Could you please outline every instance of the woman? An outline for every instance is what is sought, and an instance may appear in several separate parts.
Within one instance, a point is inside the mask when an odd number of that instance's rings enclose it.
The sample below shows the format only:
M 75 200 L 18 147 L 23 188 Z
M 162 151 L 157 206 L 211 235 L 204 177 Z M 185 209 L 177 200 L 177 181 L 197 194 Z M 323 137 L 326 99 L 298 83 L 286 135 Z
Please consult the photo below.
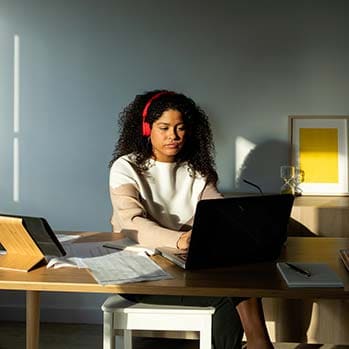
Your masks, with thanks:
M 130 238 L 143 245 L 153 247 L 166 245 L 186 250 L 190 244 L 191 226 L 197 202 L 202 199 L 222 198 L 216 187 L 218 177 L 214 166 L 212 134 L 207 116 L 201 108 L 191 99 L 182 94 L 164 90 L 155 90 L 139 95 L 121 112 L 119 122 L 121 133 L 116 145 L 110 165 L 110 190 L 113 212 L 111 221 L 114 231 L 120 231 Z M 268 349 L 272 347 L 265 325 L 261 301 L 254 298 L 249 299 L 225 297 L 188 297 L 166 296 L 126 295 L 128 299 L 150 303 L 201 306 L 214 306 L 216 310 L 213 319 L 213 344 L 216 349 L 225 349 L 240 348 L 244 329 L 246 335 L 249 349 Z

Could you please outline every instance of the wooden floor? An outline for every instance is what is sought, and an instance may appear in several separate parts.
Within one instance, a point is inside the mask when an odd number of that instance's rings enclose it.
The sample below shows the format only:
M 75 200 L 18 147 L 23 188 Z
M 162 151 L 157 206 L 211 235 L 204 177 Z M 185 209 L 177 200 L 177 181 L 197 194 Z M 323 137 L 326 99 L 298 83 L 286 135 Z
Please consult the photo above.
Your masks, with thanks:
M 102 329 L 102 325 L 76 324 L 66 324 L 42 323 L 40 327 L 40 349 L 102 349 L 103 345 Z M 0 322 L 0 349 L 25 349 L 25 324 L 16 322 Z M 133 342 L 133 349 L 199 349 L 199 344 L 196 340 L 140 338 L 134 337 Z
M 102 325 L 93 325 L 42 323 L 40 328 L 41 332 L 40 337 L 40 349 L 102 349 Z M 0 322 L 0 349 L 25 349 L 25 324 L 17 322 Z M 199 349 L 199 345 L 198 341 L 192 340 L 141 338 L 134 338 L 133 349 Z M 349 349 L 349 346 L 317 345 L 316 344 L 308 345 L 293 343 L 279 343 L 274 346 L 278 349 Z

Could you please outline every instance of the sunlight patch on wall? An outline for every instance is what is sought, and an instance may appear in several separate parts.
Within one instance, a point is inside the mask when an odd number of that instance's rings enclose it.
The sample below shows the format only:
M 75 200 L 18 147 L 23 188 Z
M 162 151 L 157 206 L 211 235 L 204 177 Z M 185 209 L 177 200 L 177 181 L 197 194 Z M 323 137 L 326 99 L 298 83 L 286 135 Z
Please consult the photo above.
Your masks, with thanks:
M 19 125 L 20 105 L 19 100 L 20 96 L 20 92 L 19 88 L 20 84 L 20 43 L 19 36 L 15 34 L 14 39 L 14 65 L 13 63 L 14 71 L 14 82 L 13 87 L 14 85 L 13 98 L 13 129 L 14 133 L 19 133 Z
M 19 142 L 18 137 L 14 137 L 13 142 L 13 201 L 15 202 L 19 202 Z
M 255 144 L 243 137 L 239 136 L 236 138 L 235 145 L 235 165 L 236 173 L 235 178 L 236 182 L 237 182 L 243 169 L 245 160 L 248 155 L 256 146 L 256 144 Z

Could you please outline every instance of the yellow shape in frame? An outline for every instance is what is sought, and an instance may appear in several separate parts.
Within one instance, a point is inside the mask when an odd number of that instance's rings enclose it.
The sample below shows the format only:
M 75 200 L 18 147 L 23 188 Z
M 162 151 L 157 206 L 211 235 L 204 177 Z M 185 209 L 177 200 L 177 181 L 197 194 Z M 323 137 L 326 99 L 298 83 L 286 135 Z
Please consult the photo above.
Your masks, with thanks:
M 339 154 L 338 153 L 338 128 L 299 128 L 299 157 L 300 167 L 304 172 L 304 183 L 338 183 L 339 174 L 338 163 Z

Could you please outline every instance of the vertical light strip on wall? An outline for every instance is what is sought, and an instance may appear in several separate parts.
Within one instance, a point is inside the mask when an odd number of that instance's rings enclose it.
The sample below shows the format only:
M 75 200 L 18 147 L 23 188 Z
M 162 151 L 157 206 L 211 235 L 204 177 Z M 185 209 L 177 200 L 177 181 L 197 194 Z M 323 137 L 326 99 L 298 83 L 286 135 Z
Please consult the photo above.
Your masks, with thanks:
M 19 126 L 20 106 L 19 100 L 20 98 L 20 93 L 19 89 L 20 83 L 20 45 L 19 36 L 15 34 L 14 39 L 14 84 L 13 115 L 13 127 L 14 133 L 19 133 Z
M 13 104 L 13 130 L 14 134 L 13 145 L 13 199 L 15 202 L 19 202 L 19 139 L 18 139 L 20 128 L 20 40 L 18 35 L 15 35 L 14 38 L 14 77 Z
M 13 144 L 13 201 L 15 202 L 19 202 L 19 142 L 18 137 L 14 137 Z

